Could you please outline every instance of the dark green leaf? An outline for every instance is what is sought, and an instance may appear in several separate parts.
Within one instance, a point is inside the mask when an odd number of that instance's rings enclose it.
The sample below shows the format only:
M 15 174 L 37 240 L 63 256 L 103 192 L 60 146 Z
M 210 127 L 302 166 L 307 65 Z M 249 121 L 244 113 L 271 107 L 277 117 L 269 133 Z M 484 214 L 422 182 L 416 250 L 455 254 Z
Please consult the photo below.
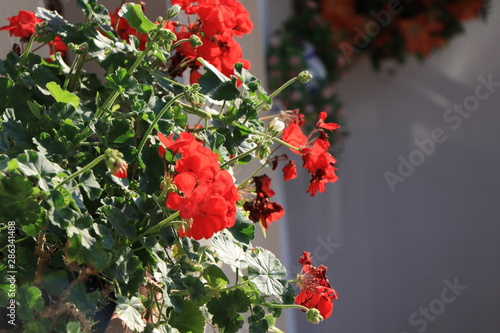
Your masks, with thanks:
M 182 279 L 184 285 L 189 292 L 191 299 L 196 302 L 201 301 L 206 294 L 205 288 L 203 284 L 200 279 L 192 275 L 189 275 Z
M 248 245 L 252 239 L 253 240 L 255 236 L 255 226 L 253 222 L 242 212 L 238 208 L 236 216 L 236 221 L 233 227 L 228 229 L 231 233 L 235 239 Z
M 229 285 L 229 280 L 223 271 L 218 266 L 213 264 L 209 266 L 204 269 L 202 274 L 203 276 L 207 281 L 208 285 L 212 288 L 216 289 L 216 288 L 220 289 L 224 288 L 228 283 Z
M 96 179 L 92 171 L 93 170 L 88 170 L 88 171 L 79 176 L 78 179 L 80 185 L 85 192 L 89 198 L 91 200 L 95 200 L 99 198 L 102 192 L 102 189 Z
M 19 306 L 16 313 L 20 319 L 25 320 L 34 320 L 33 311 L 42 311 L 45 307 L 45 303 L 42 297 L 42 293 L 40 289 L 34 286 L 23 285 L 18 288 L 16 296 Z
M 181 333 L 203 333 L 205 325 L 205 320 L 201 311 L 198 306 L 194 303 L 190 301 L 183 301 L 183 310 L 179 313 L 173 312 L 170 318 L 169 323 L 172 327 L 176 328 Z
M 53 185 L 52 179 L 56 174 L 62 170 L 59 166 L 51 162 L 44 156 L 35 151 L 31 150 L 27 150 L 24 154 L 19 155 L 17 158 L 20 170 L 27 176 L 35 176 L 39 181 L 39 185 L 42 190 L 49 191 L 49 185 Z
M 252 315 L 248 317 L 249 327 L 249 333 L 264 333 L 268 332 L 268 330 L 269 326 L 267 320 L 265 318 L 265 312 L 263 308 L 259 306 L 255 306 L 252 311 Z
M 200 84 L 201 88 L 200 92 L 209 96 L 215 100 L 233 100 L 238 97 L 240 93 L 236 86 L 235 82 L 229 81 L 221 82 L 217 76 L 211 71 L 207 71 L 206 73 L 202 75 L 198 82 Z
M 0 219 L 6 221 L 14 220 L 18 222 L 27 234 L 33 236 L 37 235 L 40 227 L 41 217 L 43 214 L 43 210 L 39 205 L 36 198 L 39 193 L 39 189 L 32 186 L 31 182 L 20 175 L 16 174 L 12 174 L 12 176 L 8 178 L 0 178 Z
M 108 221 L 115 229 L 119 235 L 128 237 L 131 239 L 135 239 L 136 235 L 136 230 L 133 224 L 129 222 L 128 218 L 122 211 L 115 207 L 111 207 L 107 212 Z
M 240 329 L 241 329 L 244 323 L 243 317 L 240 313 L 248 312 L 251 302 L 245 292 L 239 289 L 221 293 L 219 298 L 213 298 L 206 304 L 209 311 L 213 316 L 212 321 L 221 328 L 223 328 L 225 333 L 236 333 Z

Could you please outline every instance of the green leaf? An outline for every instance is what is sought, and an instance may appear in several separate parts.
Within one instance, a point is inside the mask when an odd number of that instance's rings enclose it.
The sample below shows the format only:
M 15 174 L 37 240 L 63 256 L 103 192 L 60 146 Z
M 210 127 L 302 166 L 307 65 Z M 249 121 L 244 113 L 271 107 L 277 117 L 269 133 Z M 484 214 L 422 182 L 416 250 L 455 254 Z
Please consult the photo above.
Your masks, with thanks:
M 141 313 L 145 310 L 144 306 L 139 298 L 134 296 L 129 299 L 125 297 L 120 296 L 117 301 L 116 311 L 119 317 L 127 326 L 129 328 L 134 331 L 142 332 L 146 325 L 145 320 L 143 320 Z
M 199 278 L 196 277 L 191 275 L 189 275 L 182 279 L 184 285 L 188 291 L 190 296 L 193 301 L 198 302 L 202 300 L 205 297 L 206 293 L 204 285 Z
M 66 329 L 67 333 L 83 333 L 80 323 L 79 323 L 75 321 L 68 322 Z
M 102 238 L 101 243 L 104 249 L 107 250 L 111 250 L 115 243 L 115 241 L 111 232 L 107 227 L 101 224 L 94 223 L 93 228 L 97 235 L 98 235 Z
M 127 216 L 119 209 L 115 207 L 111 207 L 107 212 L 108 220 L 115 229 L 119 235 L 128 237 L 131 239 L 135 239 L 136 235 L 136 230 L 133 224 L 129 222 Z
M 42 293 L 40 289 L 34 286 L 23 285 L 18 288 L 16 298 L 19 304 L 19 306 L 17 310 L 17 314 L 20 319 L 29 321 L 34 319 L 33 312 L 31 311 L 42 311 L 45 307 L 45 303 L 42 297 Z
M 56 101 L 57 102 L 65 103 L 66 104 L 70 103 L 71 105 L 72 103 L 75 108 L 79 106 L 80 100 L 80 98 L 74 94 L 68 91 L 61 88 L 57 83 L 52 81 L 46 84 L 46 88 L 50 91 L 51 95 Z
M 130 26 L 134 28 L 140 32 L 147 34 L 151 29 L 155 28 L 156 25 L 147 18 L 144 14 L 142 10 L 142 6 L 139 4 L 133 4 L 129 3 L 122 6 L 119 11 L 119 16 L 125 18 L 128 22 Z
M 111 273 L 119 282 L 123 282 L 124 285 L 131 284 L 131 281 L 135 281 L 135 278 L 142 275 L 142 268 L 141 260 L 134 253 L 130 248 L 126 248 L 123 253 L 115 252 L 114 251 L 112 261 L 114 264 L 111 269 Z M 138 288 L 138 284 L 137 286 L 130 286 L 131 288 L 134 287 Z
M 251 240 L 253 240 L 255 236 L 255 226 L 253 222 L 242 212 L 238 208 L 236 216 L 236 221 L 233 227 L 228 229 L 231 233 L 233 237 L 237 240 L 246 244 L 249 244 Z
M 88 170 L 88 171 L 84 173 L 78 177 L 78 182 L 91 201 L 95 200 L 99 198 L 102 192 L 102 189 L 96 179 L 94 175 L 92 170 Z
M 204 65 L 207 70 L 205 74 L 201 76 L 198 82 L 200 84 L 201 88 L 200 92 L 207 95 L 216 100 L 233 100 L 241 94 L 236 86 L 236 79 L 231 80 L 219 71 L 212 65 L 206 61 L 202 57 L 197 59 Z
M 71 290 L 68 300 L 75 305 L 78 310 L 83 313 L 89 315 L 93 314 L 101 303 L 106 301 L 105 297 L 102 295 L 102 291 L 98 289 L 92 292 L 87 290 L 84 284 L 76 284 Z
M 37 17 L 47 22 L 49 27 L 53 32 L 57 32 L 59 28 L 66 25 L 70 25 L 68 21 L 67 21 L 59 14 L 55 11 L 51 11 L 42 7 L 37 7 L 37 9 L 35 13 L 36 17 Z
M 286 282 L 286 269 L 271 251 L 258 247 L 251 250 L 248 259 L 248 278 L 255 286 L 260 293 L 267 296 L 273 296 L 280 297 L 285 291 L 284 285 Z
M 49 184 L 52 185 L 52 179 L 57 173 L 63 171 L 58 165 L 51 162 L 44 156 L 35 151 L 31 150 L 27 150 L 24 154 L 19 155 L 17 159 L 20 170 L 27 176 L 36 176 L 39 180 L 39 185 L 42 190 L 49 191 Z
M 113 73 L 107 76 L 106 79 L 107 79 L 106 86 L 111 89 L 120 91 L 125 97 L 138 97 L 142 95 L 142 91 L 137 80 L 132 76 L 128 76 L 126 68 L 119 68 Z
M 205 325 L 205 320 L 201 311 L 198 306 L 194 303 L 190 301 L 183 301 L 183 310 L 179 313 L 173 312 L 170 318 L 169 323 L 172 327 L 176 328 L 180 333 L 203 333 Z
M 18 142 L 24 143 L 26 144 L 30 142 L 30 138 L 23 125 L 21 121 L 17 120 L 13 109 L 6 109 L 2 117 L 3 119 L 2 125 L 3 129 L 8 136 L 12 138 Z
M 220 260 L 234 268 L 245 269 L 248 267 L 248 259 L 244 249 L 241 244 L 236 243 L 231 239 L 227 236 L 223 234 L 217 234 L 212 237 L 212 245 Z
M 229 280 L 221 268 L 214 264 L 212 264 L 204 269 L 202 274 L 203 276 L 206 280 L 209 286 L 214 289 L 221 289 L 228 285 L 229 284 Z
M 48 292 L 48 293 L 57 297 L 61 296 L 63 292 L 69 285 L 67 273 L 65 270 L 54 270 L 46 268 L 44 271 L 43 279 L 40 285 L 40 287 Z
M 81 245 L 86 249 L 90 249 L 96 242 L 95 238 L 90 235 L 89 230 L 90 229 L 81 229 L 72 225 L 70 225 L 65 228 L 69 238 L 78 237 L 79 240 Z
M 265 318 L 265 312 L 263 308 L 259 306 L 255 306 L 252 311 L 252 315 L 248 317 L 249 329 L 249 333 L 264 333 L 268 332 L 269 325 L 267 320 Z
M 212 321 L 221 328 L 223 328 L 225 333 L 236 333 L 240 329 L 241 329 L 244 323 L 243 317 L 240 313 L 248 312 L 251 302 L 245 292 L 239 289 L 238 289 L 221 293 L 219 298 L 213 298 L 206 304 L 209 311 L 213 316 Z
M 7 221 L 14 220 L 18 222 L 26 233 L 31 236 L 37 236 L 40 227 L 41 219 L 43 215 L 43 209 L 39 205 L 36 198 L 39 193 L 39 189 L 32 186 L 31 182 L 18 174 L 13 174 L 8 178 L 0 178 L 0 220 Z

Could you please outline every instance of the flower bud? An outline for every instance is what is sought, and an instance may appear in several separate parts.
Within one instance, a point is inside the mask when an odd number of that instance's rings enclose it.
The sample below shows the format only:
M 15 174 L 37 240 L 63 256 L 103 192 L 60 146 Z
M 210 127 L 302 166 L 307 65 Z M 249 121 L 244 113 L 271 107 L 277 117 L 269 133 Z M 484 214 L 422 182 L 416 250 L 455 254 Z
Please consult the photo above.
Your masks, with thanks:
M 202 45 L 203 45 L 203 43 L 199 37 L 199 36 L 192 34 L 189 38 L 190 43 L 192 47 L 198 47 Z
M 195 84 L 194 84 L 190 86 L 186 86 L 184 90 L 184 96 L 187 102 L 188 102 L 194 107 L 198 107 L 204 104 L 205 102 L 205 95 L 204 95 L 199 92 L 201 88 L 196 82 Z
M 178 15 L 181 9 L 181 7 L 177 4 L 175 4 L 175 5 L 168 9 L 167 14 L 167 19 L 170 19 Z
M 300 81 L 303 85 L 304 84 L 310 81 L 313 77 L 307 70 L 299 73 L 298 77 L 299 83 Z
M 83 54 L 87 52 L 88 48 L 88 44 L 89 43 L 85 42 L 81 44 L 78 44 L 70 43 L 66 46 L 68 46 L 68 48 L 76 54 Z
M 310 308 L 306 313 L 306 319 L 310 322 L 315 324 L 319 324 L 323 319 L 322 315 L 321 315 L 319 310 L 315 308 Z
M 267 145 L 259 145 L 256 150 L 255 153 L 257 159 L 261 160 L 265 160 L 271 153 L 271 148 Z
M 115 149 L 108 148 L 105 152 L 105 161 L 106 165 L 110 171 L 113 175 L 119 178 L 127 178 L 128 174 L 127 173 L 128 166 L 125 160 L 123 160 L 123 154 Z
M 285 126 L 285 125 L 278 117 L 274 117 L 270 122 L 268 126 L 269 131 L 279 134 L 284 130 Z

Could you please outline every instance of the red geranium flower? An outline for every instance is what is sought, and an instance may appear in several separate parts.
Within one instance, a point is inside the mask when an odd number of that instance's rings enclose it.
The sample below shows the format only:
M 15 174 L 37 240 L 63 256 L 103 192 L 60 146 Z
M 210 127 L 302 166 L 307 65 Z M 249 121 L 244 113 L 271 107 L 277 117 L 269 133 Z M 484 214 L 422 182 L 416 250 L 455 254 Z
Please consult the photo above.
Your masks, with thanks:
M 178 231 L 180 236 L 192 237 L 197 240 L 212 237 L 214 233 L 233 226 L 236 219 L 236 202 L 240 198 L 231 175 L 225 170 L 220 169 L 218 155 L 202 145 L 192 134 L 184 132 L 174 141 L 172 134 L 169 138 L 159 133 L 160 142 L 165 146 L 163 150 L 168 149 L 174 154 L 179 153 L 183 155 L 176 163 L 173 181 L 180 193 L 168 192 L 166 202 L 166 206 L 171 209 L 179 211 L 181 217 L 186 221 Z
M 289 161 L 285 166 L 283 169 L 284 176 L 284 180 L 286 181 L 291 180 L 297 178 L 297 172 L 296 165 L 294 161 Z
M 338 299 L 338 293 L 332 288 L 326 275 L 327 267 L 322 265 L 318 267 L 313 266 L 309 252 L 303 252 L 303 255 L 298 262 L 302 264 L 301 272 L 298 275 L 298 284 L 301 290 L 299 294 L 295 297 L 295 302 L 308 308 L 315 308 L 319 310 L 321 315 L 324 319 L 328 318 L 332 313 L 334 306 L 333 300 Z
M 38 18 L 37 18 L 33 12 L 26 11 L 20 10 L 17 16 L 9 17 L 10 25 L 6 26 L 0 27 L 0 30 L 5 30 L 10 32 L 10 36 L 14 36 L 22 38 L 29 38 L 35 31 L 35 24 L 39 23 L 44 21 Z
M 282 139 L 287 143 L 299 149 L 298 150 L 290 148 L 295 153 L 301 154 L 303 162 L 303 167 L 307 169 L 311 175 L 310 185 L 307 191 L 311 196 L 315 196 L 317 192 L 324 192 L 326 188 L 326 184 L 336 182 L 338 178 L 335 173 L 337 169 L 335 168 L 336 160 L 328 151 L 329 146 L 328 137 L 324 130 L 333 130 L 341 127 L 334 123 L 324 123 L 327 116 L 327 112 L 321 112 L 315 129 L 307 136 L 302 132 L 302 128 L 298 125 L 298 121 L 294 120 L 282 133 Z M 285 175 L 285 180 L 293 175 L 293 171 L 292 166 L 287 165 L 284 170 L 289 173 Z M 310 139 L 314 133 L 320 133 L 312 140 Z M 295 119 L 301 119 L 298 115 Z
M 254 177 L 256 196 L 255 200 L 245 202 L 244 207 L 243 205 L 244 210 L 249 212 L 249 219 L 255 223 L 260 222 L 266 231 L 270 225 L 281 218 L 284 214 L 284 210 L 282 206 L 277 203 L 269 201 L 269 198 L 275 195 L 275 192 L 270 188 L 271 180 L 267 175 L 263 175 Z
M 49 42 L 50 51 L 50 55 L 52 55 L 58 52 L 59 52 L 63 55 L 65 54 L 68 48 L 67 46 L 62 40 L 59 36 L 56 36 L 54 40 Z

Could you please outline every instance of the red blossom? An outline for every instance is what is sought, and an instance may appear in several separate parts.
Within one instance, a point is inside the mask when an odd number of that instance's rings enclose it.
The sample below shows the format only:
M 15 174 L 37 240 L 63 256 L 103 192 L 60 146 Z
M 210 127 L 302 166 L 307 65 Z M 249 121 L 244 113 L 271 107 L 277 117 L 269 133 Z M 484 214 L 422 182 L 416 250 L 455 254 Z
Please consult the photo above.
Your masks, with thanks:
M 289 161 L 285 166 L 283 169 L 284 176 L 284 180 L 286 181 L 291 180 L 297 178 L 297 172 L 296 165 L 294 161 Z
M 275 192 L 270 188 L 271 180 L 267 175 L 263 175 L 254 177 L 256 196 L 255 200 L 245 202 L 244 207 L 243 205 L 244 210 L 249 212 L 249 219 L 255 223 L 260 222 L 265 229 L 267 230 L 270 225 L 281 218 L 284 214 L 284 210 L 282 206 L 277 203 L 269 201 L 269 198 L 275 195 Z
M 323 111 L 321 113 L 320 111 L 319 119 L 316 125 L 316 128 L 320 128 L 328 130 L 334 130 L 340 128 L 340 127 L 338 124 L 334 123 L 326 123 L 324 122 L 327 116 L 327 113 Z
M 50 55 L 52 55 L 58 52 L 59 52 L 63 55 L 65 54 L 68 48 L 67 46 L 62 40 L 59 36 L 56 36 L 54 40 L 49 42 L 50 50 Z
M 161 143 L 174 154 L 178 153 L 183 156 L 175 163 L 175 174 L 173 181 L 179 192 L 171 192 L 167 193 L 166 205 L 169 209 L 178 210 L 186 223 L 178 231 L 180 236 L 192 237 L 197 240 L 212 237 L 214 233 L 233 226 L 236 218 L 236 202 L 240 199 L 231 175 L 225 170 L 220 169 L 218 155 L 202 145 L 193 135 L 183 131 L 177 139 L 173 141 L 173 136 L 167 137 L 159 133 Z
M 331 130 L 341 127 L 336 124 L 323 122 L 327 116 L 326 112 L 321 112 L 316 127 L 308 137 L 302 132 L 302 128 L 294 121 L 283 131 L 282 138 L 285 142 L 299 149 L 298 150 L 290 148 L 292 151 L 301 155 L 303 162 L 303 167 L 307 169 L 311 176 L 310 184 L 307 191 L 311 196 L 315 196 L 317 192 L 324 192 L 326 188 L 326 184 L 336 182 L 338 179 L 335 172 L 336 159 L 328 152 L 329 144 L 327 135 L 323 129 Z M 315 133 L 319 133 L 314 140 L 309 139 Z M 292 171 L 287 169 L 290 176 Z
M 37 23 L 43 22 L 43 20 L 37 18 L 33 12 L 26 11 L 20 10 L 17 16 L 9 17 L 10 25 L 6 26 L 0 27 L 0 31 L 1 30 L 9 31 L 10 36 L 14 36 L 22 38 L 29 38 L 35 31 L 35 27 Z
M 240 37 L 244 34 L 250 33 L 253 28 L 249 13 L 238 0 L 214 0 L 208 1 L 174 0 L 171 4 L 178 4 L 189 15 L 197 15 L 199 19 L 188 26 L 181 27 L 179 31 L 172 30 L 176 35 L 178 40 L 189 38 L 193 34 L 197 35 L 203 44 L 195 48 L 188 42 L 181 43 L 176 49 L 176 53 L 172 58 L 170 69 L 176 75 L 181 76 L 186 68 L 191 69 L 190 80 L 194 84 L 201 76 L 199 69 L 203 65 L 195 59 L 201 57 L 227 76 L 234 75 L 234 65 L 241 62 L 245 68 L 249 69 L 251 65 L 249 61 L 242 58 L 243 54 L 240 46 L 233 37 Z M 178 66 L 182 63 L 186 65 L 185 58 L 193 60 L 186 66 Z
M 326 275 L 327 266 L 321 265 L 317 267 L 312 265 L 312 260 L 309 252 L 303 252 L 303 256 L 298 260 L 302 265 L 301 271 L 298 275 L 298 284 L 301 290 L 299 294 L 295 297 L 295 302 L 308 308 L 315 308 L 319 310 L 321 315 L 324 319 L 328 318 L 331 314 L 334 307 L 333 300 L 338 299 L 338 293 L 332 288 Z
M 114 166 L 112 171 L 114 176 L 118 177 L 123 179 L 128 177 L 128 171 L 127 173 L 128 167 L 128 166 L 126 162 L 122 160 L 121 161 L 117 161 Z

